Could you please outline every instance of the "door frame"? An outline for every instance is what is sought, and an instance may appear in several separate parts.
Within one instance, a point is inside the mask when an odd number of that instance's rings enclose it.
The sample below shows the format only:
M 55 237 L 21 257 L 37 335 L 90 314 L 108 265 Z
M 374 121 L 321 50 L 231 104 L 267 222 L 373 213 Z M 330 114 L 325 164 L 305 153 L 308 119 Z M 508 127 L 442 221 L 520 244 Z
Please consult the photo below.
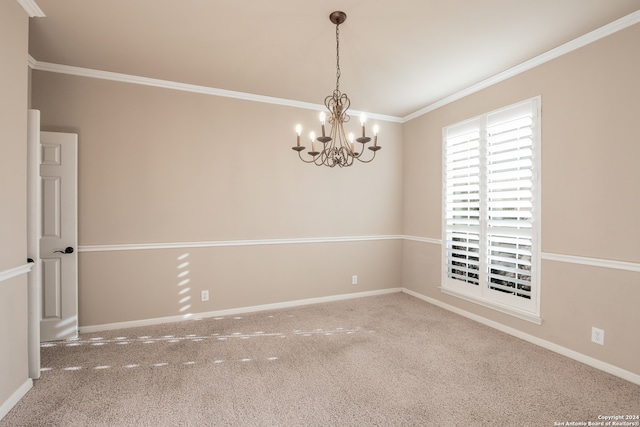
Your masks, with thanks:
M 41 222 L 41 192 L 39 182 L 39 166 L 41 161 L 40 138 L 40 111 L 31 109 L 28 112 L 27 146 L 27 255 L 34 262 L 28 277 L 28 357 L 29 377 L 33 379 L 39 379 L 41 370 L 40 349 L 40 329 L 42 296 L 41 295 L 41 267 L 39 241 Z

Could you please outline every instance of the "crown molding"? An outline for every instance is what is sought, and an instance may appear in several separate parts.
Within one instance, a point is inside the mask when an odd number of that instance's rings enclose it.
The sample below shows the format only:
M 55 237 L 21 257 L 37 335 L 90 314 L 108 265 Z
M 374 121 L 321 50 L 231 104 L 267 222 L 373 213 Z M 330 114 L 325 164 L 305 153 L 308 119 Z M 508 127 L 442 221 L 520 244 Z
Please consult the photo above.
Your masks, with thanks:
M 373 113 L 367 113 L 370 118 L 389 122 L 404 123 L 501 82 L 606 37 L 640 22 L 640 9 L 606 25 L 555 48 L 460 91 L 433 103 L 415 112 L 403 117 L 399 117 Z M 222 89 L 132 75 L 38 61 L 29 56 L 29 65 L 32 69 L 37 70 L 136 84 L 230 98 L 319 111 L 324 111 L 324 105 Z M 33 0 L 17 0 L 31 16 L 45 16 Z M 31 15 L 27 5 L 35 7 L 40 14 Z M 352 114 L 359 115 L 361 111 L 351 110 Z
M 606 37 L 640 22 L 640 9 L 617 20 L 546 52 L 469 87 L 442 99 L 402 118 L 402 124 L 430 112 L 503 81 L 571 52 Z
M 35 70 L 58 73 L 128 83 L 209 95 L 271 104 L 319 111 L 323 111 L 327 108 L 323 105 L 281 98 L 267 96 L 203 86 L 126 74 L 52 63 L 38 61 L 29 55 L 28 66 Z M 401 122 L 403 118 L 373 113 L 367 113 L 369 118 L 391 122 Z M 360 111 L 350 110 L 350 114 L 359 115 Z
M 20 5 L 27 13 L 30 18 L 35 17 L 45 17 L 44 13 L 37 4 L 35 0 L 16 0 Z

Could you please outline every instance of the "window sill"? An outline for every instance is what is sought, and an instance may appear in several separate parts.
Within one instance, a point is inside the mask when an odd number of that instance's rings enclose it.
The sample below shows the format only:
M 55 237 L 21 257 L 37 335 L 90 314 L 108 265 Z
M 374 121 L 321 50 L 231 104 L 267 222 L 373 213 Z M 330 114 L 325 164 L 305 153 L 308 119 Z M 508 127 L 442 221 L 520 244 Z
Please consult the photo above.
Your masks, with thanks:
M 543 324 L 540 316 L 514 308 L 500 304 L 496 302 L 478 298 L 455 291 L 441 286 L 440 288 L 443 293 L 483 306 L 520 319 L 539 325 Z

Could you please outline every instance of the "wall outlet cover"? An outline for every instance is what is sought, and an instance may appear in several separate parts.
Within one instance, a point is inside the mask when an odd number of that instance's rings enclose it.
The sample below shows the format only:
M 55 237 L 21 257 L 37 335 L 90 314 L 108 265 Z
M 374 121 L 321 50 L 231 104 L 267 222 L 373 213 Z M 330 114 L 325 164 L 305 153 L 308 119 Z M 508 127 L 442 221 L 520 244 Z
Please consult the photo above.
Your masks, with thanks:
M 592 334 L 591 338 L 592 342 L 602 345 L 604 345 L 604 330 L 594 327 L 592 327 Z

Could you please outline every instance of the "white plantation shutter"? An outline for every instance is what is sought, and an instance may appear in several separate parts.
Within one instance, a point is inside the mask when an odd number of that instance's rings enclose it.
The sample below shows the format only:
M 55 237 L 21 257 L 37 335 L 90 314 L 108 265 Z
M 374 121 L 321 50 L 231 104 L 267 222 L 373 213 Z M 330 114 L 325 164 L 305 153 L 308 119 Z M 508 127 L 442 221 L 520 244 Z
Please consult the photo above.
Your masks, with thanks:
M 489 300 L 534 313 L 538 312 L 538 293 L 536 277 L 537 255 L 537 182 L 538 99 L 533 99 L 444 129 L 444 267 L 443 287 L 484 300 Z
M 446 137 L 445 200 L 445 212 L 447 236 L 447 273 L 449 278 L 473 284 L 479 286 L 480 252 L 480 151 L 480 132 L 476 123 L 472 122 L 450 129 Z
M 486 195 L 488 283 L 490 289 L 527 299 L 531 299 L 531 271 L 533 216 L 533 118 L 533 112 L 529 102 L 488 116 L 486 134 Z

